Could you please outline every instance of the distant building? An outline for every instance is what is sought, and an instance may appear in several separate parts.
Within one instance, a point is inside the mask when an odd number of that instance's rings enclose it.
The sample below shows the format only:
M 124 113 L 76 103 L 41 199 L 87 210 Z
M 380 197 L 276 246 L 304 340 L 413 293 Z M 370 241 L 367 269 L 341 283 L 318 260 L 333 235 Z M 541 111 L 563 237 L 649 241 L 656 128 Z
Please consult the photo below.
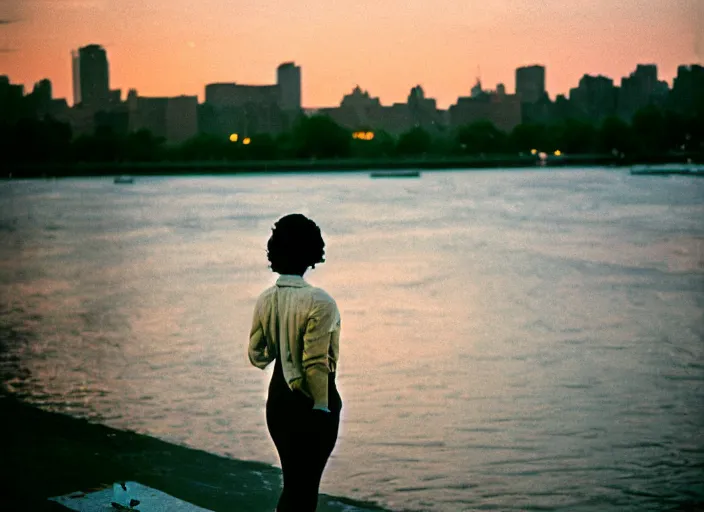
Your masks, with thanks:
M 657 66 L 653 64 L 649 65 L 644 65 L 640 64 L 632 74 L 628 77 L 624 77 L 621 82 L 621 87 L 618 94 L 618 113 L 625 119 L 630 120 L 635 113 L 640 109 L 651 104 L 655 104 L 662 105 L 666 98 L 669 88 L 666 82 L 658 81 L 658 73 Z
M 286 111 L 300 111 L 302 107 L 301 94 L 301 68 L 291 61 L 280 65 L 277 70 L 277 83 L 280 95 L 279 102 L 280 107 Z
M 74 136 L 85 135 L 90 135 L 94 133 L 96 128 L 96 112 L 90 109 L 82 108 L 78 108 L 75 106 L 68 111 L 67 119 L 71 126 Z
M 56 119 L 68 121 L 68 105 L 64 99 L 53 99 L 52 84 L 49 79 L 43 79 L 34 84 L 31 95 L 33 102 L 33 107 L 40 117 L 46 116 L 50 116 Z
M 81 103 L 80 75 L 80 59 L 78 51 L 71 51 L 72 75 L 73 104 L 75 107 Z
M 24 87 L 19 84 L 12 84 L 7 76 L 3 75 L 0 78 L 0 109 L 2 121 L 9 122 L 16 121 L 18 117 L 21 113 L 19 108 L 22 102 L 22 99 L 24 95 Z
M 391 134 L 398 135 L 413 128 L 421 125 L 416 119 L 413 112 L 407 103 L 395 103 L 390 106 L 382 106 L 377 114 L 377 118 L 370 123 L 370 128 L 383 130 Z
M 168 99 L 167 97 L 143 97 L 139 96 L 136 90 L 130 90 L 126 100 L 129 116 L 129 131 L 134 132 L 146 130 L 158 137 L 166 138 L 167 132 L 166 114 Z
M 546 70 L 544 66 L 534 65 L 533 66 L 521 67 L 516 70 L 516 94 L 520 97 L 521 102 L 530 104 L 535 103 L 541 100 L 547 95 L 546 90 Z
M 318 109 L 316 113 L 319 115 L 326 115 L 333 119 L 336 123 L 348 129 L 353 130 L 376 128 L 380 129 L 378 122 L 381 117 L 382 107 L 379 98 L 371 96 L 369 92 L 361 89 L 358 84 L 349 94 L 344 95 L 339 107 L 325 108 Z
M 108 99 L 108 103 L 111 105 L 120 105 L 122 102 L 121 95 L 121 91 L 120 89 L 116 89 L 114 90 L 110 90 L 109 92 Z
M 93 117 L 94 129 L 96 133 L 102 131 L 115 135 L 122 136 L 126 136 L 129 132 L 129 122 L 130 118 L 128 109 L 124 105 L 117 108 L 113 108 L 109 110 L 101 110 L 96 112 Z
M 428 130 L 436 130 L 441 128 L 444 123 L 441 114 L 437 108 L 437 103 L 435 99 L 427 98 L 423 89 L 419 84 L 412 88 L 408 97 L 407 103 L 411 116 L 413 125 L 422 127 Z
M 344 96 L 339 107 L 331 108 L 323 108 L 318 110 L 318 114 L 330 116 L 336 123 L 353 130 L 364 128 L 372 128 L 376 126 L 381 116 L 382 108 L 379 98 L 371 96 L 368 91 L 362 89 L 357 85 L 351 93 Z
M 128 95 L 127 102 L 129 117 L 129 131 L 133 132 L 141 130 L 149 130 L 154 136 L 162 137 L 169 143 L 180 143 L 198 134 L 198 101 L 196 96 L 160 97 L 141 97 L 133 89 Z
M 455 105 L 449 107 L 449 122 L 451 127 L 456 128 L 479 121 L 489 121 L 503 131 L 510 132 L 516 126 L 521 123 L 521 102 L 518 95 L 506 95 L 504 89 L 504 93 L 485 91 L 478 95 L 470 97 L 460 97 Z M 478 80 L 476 89 L 481 87 Z
M 600 121 L 605 117 L 616 114 L 618 90 L 614 85 L 613 80 L 607 77 L 601 75 L 597 76 L 584 75 L 580 81 L 578 87 L 570 90 L 570 100 L 576 112 L 582 117 L 594 122 Z
M 394 135 L 398 135 L 416 127 L 421 127 L 430 131 L 439 129 L 445 123 L 441 112 L 437 109 L 436 100 L 426 97 L 423 88 L 419 85 L 411 89 L 406 103 L 395 103 L 390 106 L 383 106 L 378 97 L 374 97 L 367 91 L 356 86 L 351 93 L 344 96 L 339 107 L 318 109 L 314 113 L 329 116 L 338 124 L 351 130 L 382 130 Z
M 522 103 L 522 122 L 530 124 L 548 124 L 560 118 L 557 112 L 556 106 L 558 100 L 552 102 L 546 94 L 540 101 L 533 103 Z M 561 98 L 564 99 L 564 95 L 560 95 Z
M 52 85 L 51 81 L 47 79 L 44 79 L 34 84 L 32 95 L 34 99 L 36 107 L 40 112 L 46 112 L 50 107 L 52 100 Z
M 217 136 L 228 136 L 233 133 L 252 135 L 262 133 L 277 134 L 289 129 L 301 111 L 300 67 L 292 63 L 284 63 L 277 70 L 277 85 L 245 85 L 234 83 L 218 83 L 205 85 L 205 103 L 199 109 L 200 131 Z
M 74 104 L 80 104 L 86 107 L 95 108 L 103 108 L 109 101 L 110 96 L 109 81 L 109 69 L 106 51 L 100 46 L 94 44 L 80 48 L 77 52 L 73 51 Z
M 50 109 L 50 115 L 56 119 L 63 122 L 69 122 L 69 117 L 70 109 L 67 102 L 63 97 L 58 99 L 52 99 Z
M 679 112 L 685 114 L 691 114 L 698 111 L 700 112 L 704 111 L 704 66 L 698 65 L 691 65 L 689 66 L 679 66 L 677 75 L 674 81 L 672 90 L 670 94 L 670 106 Z
M 24 86 L 20 84 L 12 84 L 8 76 L 2 75 L 0 78 L 0 94 L 3 99 L 18 101 L 20 99 L 24 96 Z
M 262 86 L 242 85 L 232 83 L 208 84 L 205 91 L 206 100 L 201 115 L 203 122 L 201 126 L 201 131 L 214 135 L 226 137 L 233 133 L 252 135 L 262 133 L 276 134 L 285 130 L 289 124 L 289 118 L 280 106 L 280 95 L 278 85 L 266 85 Z
M 482 88 L 481 80 L 478 77 L 477 80 L 474 86 L 472 87 L 471 92 L 471 98 L 480 98 L 485 92 Z
M 564 121 L 576 118 L 581 115 L 577 110 L 574 104 L 563 93 L 556 96 L 555 103 L 550 106 L 550 115 L 547 119 L 550 121 Z
M 368 91 L 362 89 L 358 86 L 356 86 L 351 93 L 344 96 L 340 105 L 341 108 L 348 108 L 369 111 L 381 106 L 380 98 L 371 96 Z
M 271 105 L 279 105 L 280 97 L 278 85 L 242 85 L 234 83 L 217 83 L 205 85 L 205 102 L 216 108 L 243 107 L 248 104 Z
M 183 95 L 181 96 L 168 98 L 166 110 L 166 138 L 169 143 L 180 143 L 197 135 L 198 131 L 198 100 L 197 96 L 187 96 Z

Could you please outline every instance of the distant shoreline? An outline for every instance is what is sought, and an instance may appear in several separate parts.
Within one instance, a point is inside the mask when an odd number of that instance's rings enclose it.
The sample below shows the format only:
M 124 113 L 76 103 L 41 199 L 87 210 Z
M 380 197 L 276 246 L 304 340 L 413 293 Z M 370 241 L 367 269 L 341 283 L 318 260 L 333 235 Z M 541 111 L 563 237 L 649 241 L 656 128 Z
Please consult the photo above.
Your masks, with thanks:
M 37 178 L 128 175 L 137 176 L 193 174 L 246 174 L 303 172 L 314 173 L 331 171 L 342 172 L 381 170 L 473 170 L 505 168 L 528 168 L 590 166 L 603 166 L 620 167 L 644 164 L 684 163 L 691 159 L 694 163 L 704 163 L 704 154 L 665 154 L 649 156 L 620 157 L 611 155 L 589 155 L 549 156 L 544 162 L 534 156 L 440 157 L 411 158 L 333 159 L 266 160 L 250 161 L 212 161 L 106 162 L 84 162 L 76 163 L 56 162 L 34 163 L 7 163 L 0 178 Z

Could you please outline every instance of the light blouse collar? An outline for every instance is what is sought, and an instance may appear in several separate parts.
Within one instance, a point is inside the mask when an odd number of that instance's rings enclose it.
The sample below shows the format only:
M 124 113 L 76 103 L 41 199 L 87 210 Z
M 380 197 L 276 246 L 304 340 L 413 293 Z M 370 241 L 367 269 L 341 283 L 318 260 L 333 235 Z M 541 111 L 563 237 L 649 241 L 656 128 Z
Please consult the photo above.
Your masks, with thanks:
M 298 287 L 298 288 L 311 286 L 305 281 L 302 276 L 286 274 L 281 274 L 277 280 L 276 285 L 280 287 Z

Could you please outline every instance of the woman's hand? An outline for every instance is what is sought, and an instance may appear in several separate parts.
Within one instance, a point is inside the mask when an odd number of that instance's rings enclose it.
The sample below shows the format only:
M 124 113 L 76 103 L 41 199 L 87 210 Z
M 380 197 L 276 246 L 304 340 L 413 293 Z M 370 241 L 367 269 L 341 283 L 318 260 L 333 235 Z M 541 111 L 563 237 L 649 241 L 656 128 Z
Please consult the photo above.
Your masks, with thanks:
M 292 391 L 296 391 L 300 392 L 309 398 L 313 398 L 309 391 L 305 389 L 304 378 L 297 378 L 291 382 L 290 387 Z

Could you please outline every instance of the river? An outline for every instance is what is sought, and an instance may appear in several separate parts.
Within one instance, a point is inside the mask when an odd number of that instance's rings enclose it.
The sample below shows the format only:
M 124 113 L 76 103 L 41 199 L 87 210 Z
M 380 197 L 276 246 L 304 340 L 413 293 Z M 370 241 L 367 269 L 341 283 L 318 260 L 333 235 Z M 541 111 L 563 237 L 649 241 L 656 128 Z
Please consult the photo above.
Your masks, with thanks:
M 327 262 L 305 275 L 312 284 L 325 288 L 337 301 L 343 317 L 338 385 L 345 404 L 339 441 L 322 481 L 321 492 L 374 501 L 397 511 L 523 510 L 616 511 L 676 510 L 704 499 L 704 179 L 632 176 L 622 169 L 587 169 L 424 172 L 420 179 L 372 179 L 365 173 L 137 178 L 133 185 L 117 185 L 109 178 L 94 178 L 0 182 L 0 369 L 3 390 L 37 406 L 240 459 L 279 463 L 265 425 L 264 404 L 270 371 L 251 367 L 245 354 L 255 297 L 276 278 L 268 269 L 265 248 L 273 221 L 286 213 L 301 212 L 314 218 L 324 230 Z

